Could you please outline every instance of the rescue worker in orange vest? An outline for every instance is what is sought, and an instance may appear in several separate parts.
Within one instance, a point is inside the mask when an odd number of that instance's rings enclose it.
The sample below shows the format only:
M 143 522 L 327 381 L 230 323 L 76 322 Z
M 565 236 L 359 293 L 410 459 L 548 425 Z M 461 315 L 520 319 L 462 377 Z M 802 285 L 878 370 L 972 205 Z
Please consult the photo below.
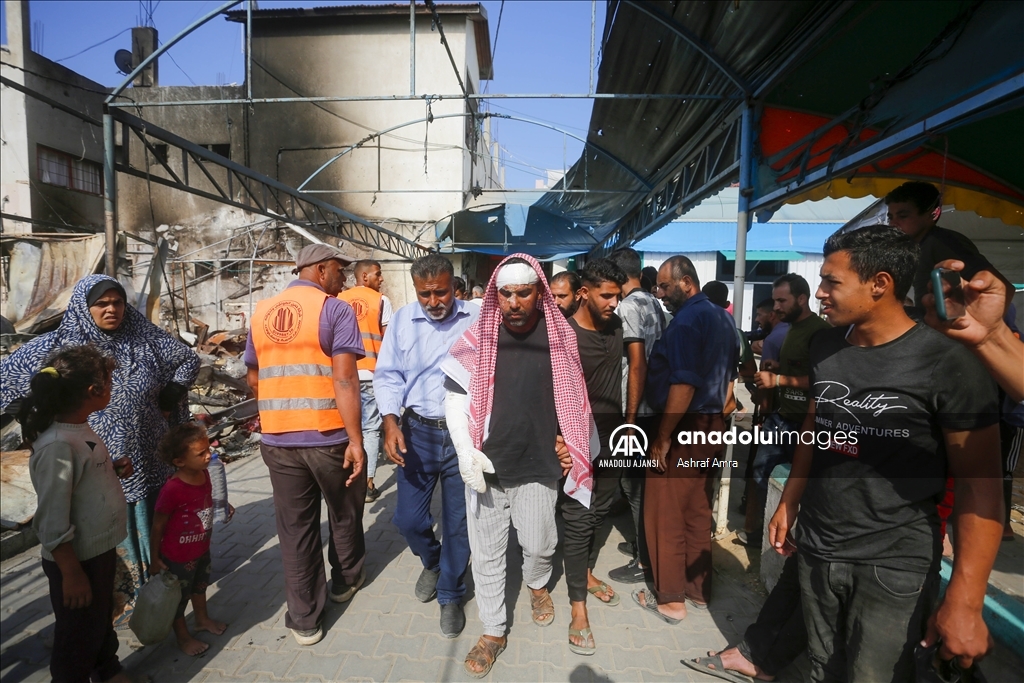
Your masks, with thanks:
M 286 584 L 286 623 L 299 645 L 311 645 L 323 639 L 322 617 L 328 596 L 320 530 L 321 495 L 327 503 L 329 527 L 328 559 L 331 566 L 331 601 L 348 602 L 365 580 L 365 547 L 362 522 L 365 492 L 365 458 L 362 442 L 357 360 L 365 355 L 355 315 L 350 305 L 336 298 L 344 283 L 343 268 L 352 261 L 331 245 L 317 244 L 302 248 L 296 259 L 297 278 L 281 293 L 259 303 L 253 316 L 244 359 L 248 368 L 247 380 L 257 400 L 263 435 L 260 452 L 269 470 Z
M 357 362 L 362 410 L 362 432 L 364 449 L 367 459 L 367 487 L 365 503 L 373 503 L 380 495 L 380 491 L 373 484 L 378 459 L 382 421 L 373 389 L 373 377 L 385 330 L 391 319 L 393 310 L 390 300 L 380 292 L 384 280 L 379 262 L 371 260 L 360 260 L 352 267 L 356 285 L 340 293 L 338 297 L 351 305 L 355 313 L 361 334 L 365 357 Z

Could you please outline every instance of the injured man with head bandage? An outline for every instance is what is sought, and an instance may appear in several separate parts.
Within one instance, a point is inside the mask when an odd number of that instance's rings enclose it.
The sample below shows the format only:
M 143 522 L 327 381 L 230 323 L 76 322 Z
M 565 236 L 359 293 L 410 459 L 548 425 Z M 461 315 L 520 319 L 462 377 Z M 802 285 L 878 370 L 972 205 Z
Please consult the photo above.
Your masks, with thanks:
M 476 597 L 485 633 L 465 658 L 466 673 L 477 678 L 485 676 L 506 645 L 507 612 L 505 602 L 506 554 L 510 524 L 514 526 L 523 552 L 523 577 L 531 592 L 532 620 L 539 626 L 549 626 L 554 619 L 554 606 L 548 590 L 557 538 L 555 515 L 559 483 L 564 478 L 564 492 L 589 507 L 593 484 L 591 459 L 601 450 L 590 409 L 575 333 L 557 308 L 539 264 L 529 255 L 516 254 L 503 260 L 487 285 L 478 320 L 455 342 L 441 367 L 447 376 L 446 418 L 467 490 L 467 515 Z

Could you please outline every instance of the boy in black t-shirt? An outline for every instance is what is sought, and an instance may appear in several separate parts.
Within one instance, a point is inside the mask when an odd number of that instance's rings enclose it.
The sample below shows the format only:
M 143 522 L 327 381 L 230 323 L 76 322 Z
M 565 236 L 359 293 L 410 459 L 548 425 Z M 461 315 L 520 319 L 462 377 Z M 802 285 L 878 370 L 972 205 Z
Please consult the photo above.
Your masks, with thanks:
M 834 329 L 822 331 L 812 340 L 810 378 L 813 401 L 803 427 L 805 439 L 796 451 L 791 475 L 769 528 L 770 541 L 779 553 L 791 553 L 789 533 L 800 515 L 795 534 L 813 680 L 910 680 L 913 676 L 913 649 L 923 636 L 930 645 L 941 637 L 940 658 L 956 657 L 965 669 L 989 650 L 989 636 L 980 611 L 1003 527 L 995 386 L 980 365 L 965 349 L 906 316 L 902 305 L 918 259 L 917 245 L 897 228 L 874 226 L 845 234 L 836 233 L 827 241 L 817 297 Z M 943 493 L 947 473 L 956 478 L 956 559 L 950 584 L 939 607 L 932 609 L 938 593 L 940 551 L 936 505 Z

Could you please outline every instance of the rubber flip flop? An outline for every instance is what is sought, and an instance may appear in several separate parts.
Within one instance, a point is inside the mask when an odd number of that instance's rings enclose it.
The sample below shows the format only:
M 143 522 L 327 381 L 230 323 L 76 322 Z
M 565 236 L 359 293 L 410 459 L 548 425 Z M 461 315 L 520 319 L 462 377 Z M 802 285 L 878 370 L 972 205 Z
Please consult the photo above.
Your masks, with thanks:
M 671 617 L 660 612 L 657 608 L 657 604 L 656 599 L 644 590 L 633 590 L 632 597 L 635 603 L 648 612 L 671 625 L 677 625 L 684 620 Z M 641 602 L 639 596 L 644 593 L 644 602 Z
M 582 638 L 584 642 L 592 638 L 592 631 L 590 627 L 579 629 L 568 628 L 568 634 L 570 638 L 568 642 L 570 651 L 576 654 L 586 656 L 593 655 L 596 651 L 596 641 L 593 647 L 580 646 L 572 642 L 571 638 L 574 636 Z
M 745 675 L 724 668 L 720 655 L 696 658 L 692 660 L 680 660 L 682 664 L 693 670 L 724 680 L 734 683 L 754 683 L 754 679 Z M 711 669 L 709 665 L 716 667 Z
M 615 606 L 621 603 L 620 597 L 617 593 L 613 593 L 611 588 L 606 582 L 602 582 L 596 586 L 587 589 L 590 594 L 595 596 L 601 603 L 611 606 Z M 596 595 L 600 592 L 607 594 L 611 594 L 611 598 L 607 600 L 604 600 Z

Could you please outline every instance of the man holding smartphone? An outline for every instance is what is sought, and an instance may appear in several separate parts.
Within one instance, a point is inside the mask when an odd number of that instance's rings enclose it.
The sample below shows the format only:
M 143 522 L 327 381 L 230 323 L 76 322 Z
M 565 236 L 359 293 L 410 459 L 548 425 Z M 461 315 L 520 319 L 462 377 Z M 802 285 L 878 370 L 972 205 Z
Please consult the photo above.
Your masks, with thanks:
M 910 680 L 914 678 L 914 650 L 920 641 L 927 647 L 941 641 L 937 656 L 968 668 L 989 651 L 992 642 L 981 614 L 987 583 L 1000 541 L 1003 520 L 995 385 L 980 364 L 964 348 L 907 316 L 902 305 L 919 257 L 917 245 L 893 227 L 873 226 L 828 238 L 817 297 L 834 328 L 815 335 L 810 348 L 810 386 L 814 398 L 802 429 L 814 433 L 814 443 L 797 446 L 790 478 L 769 527 L 770 542 L 779 553 L 788 554 L 789 533 L 797 521 L 798 570 L 814 681 L 847 679 L 855 681 Z M 938 604 L 940 551 L 936 503 L 943 495 L 947 475 L 955 477 L 955 561 L 946 594 Z

